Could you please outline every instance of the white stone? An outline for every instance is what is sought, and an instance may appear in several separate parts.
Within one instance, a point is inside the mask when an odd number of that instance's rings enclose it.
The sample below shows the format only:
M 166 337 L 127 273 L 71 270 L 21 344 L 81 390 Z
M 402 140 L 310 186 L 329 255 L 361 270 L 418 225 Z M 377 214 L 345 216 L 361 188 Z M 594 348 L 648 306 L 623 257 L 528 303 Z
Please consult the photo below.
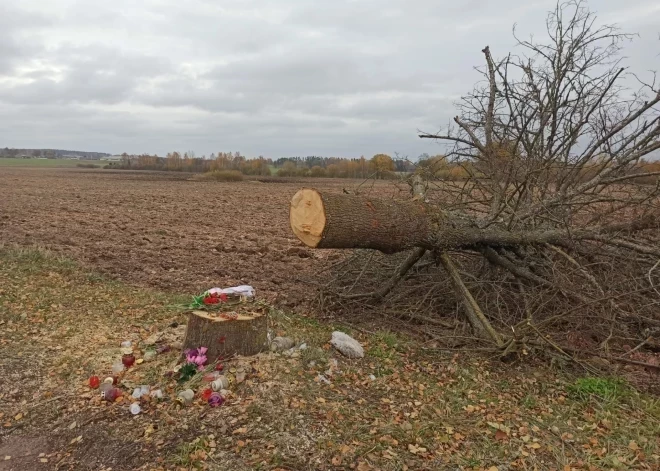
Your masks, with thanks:
M 345 333 L 338 331 L 332 333 L 331 343 L 340 353 L 349 358 L 355 359 L 364 357 L 364 351 L 360 343 Z

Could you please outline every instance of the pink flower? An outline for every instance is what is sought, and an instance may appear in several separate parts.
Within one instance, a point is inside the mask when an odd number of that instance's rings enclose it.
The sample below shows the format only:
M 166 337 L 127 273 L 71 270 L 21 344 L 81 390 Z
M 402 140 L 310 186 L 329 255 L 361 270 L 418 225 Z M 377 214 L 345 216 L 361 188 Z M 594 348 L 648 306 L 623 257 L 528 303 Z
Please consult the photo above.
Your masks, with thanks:
M 205 347 L 199 347 L 198 349 L 194 349 L 186 350 L 186 359 L 187 363 L 195 364 L 197 366 L 198 370 L 202 370 L 208 359 L 205 354 L 208 349 Z

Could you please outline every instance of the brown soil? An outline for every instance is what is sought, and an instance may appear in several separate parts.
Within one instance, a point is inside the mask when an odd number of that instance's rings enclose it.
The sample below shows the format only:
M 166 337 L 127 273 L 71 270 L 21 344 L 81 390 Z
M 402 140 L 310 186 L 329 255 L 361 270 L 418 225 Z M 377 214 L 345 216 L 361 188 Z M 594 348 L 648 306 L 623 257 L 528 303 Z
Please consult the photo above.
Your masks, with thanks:
M 279 181 L 274 179 L 256 180 L 233 183 L 191 181 L 188 174 L 69 169 L 17 169 L 3 168 L 0 174 L 0 240 L 21 245 L 39 245 L 63 254 L 114 278 L 167 291 L 193 294 L 215 286 L 253 285 L 262 298 L 290 306 L 304 298 L 306 287 L 296 281 L 304 271 L 317 268 L 328 258 L 341 257 L 339 253 L 307 250 L 294 236 L 289 226 L 288 209 L 291 196 L 304 185 L 318 187 L 327 192 L 338 192 L 359 182 L 340 180 Z M 382 191 L 391 191 L 391 184 L 384 183 L 378 187 Z

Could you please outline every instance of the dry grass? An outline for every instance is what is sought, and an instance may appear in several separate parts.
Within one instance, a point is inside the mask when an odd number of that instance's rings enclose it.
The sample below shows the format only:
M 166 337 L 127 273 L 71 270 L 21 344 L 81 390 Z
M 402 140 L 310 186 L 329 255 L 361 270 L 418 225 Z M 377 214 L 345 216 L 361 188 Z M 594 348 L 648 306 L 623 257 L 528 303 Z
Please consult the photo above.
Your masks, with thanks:
M 271 311 L 271 328 L 278 334 L 290 335 L 308 344 L 308 349 L 293 357 L 265 354 L 250 359 L 252 373 L 244 383 L 233 388 L 233 397 L 221 408 L 211 409 L 200 402 L 182 410 L 175 405 L 176 381 L 165 376 L 179 354 L 174 351 L 131 369 L 123 379 L 163 388 L 167 399 L 160 404 L 144 403 L 142 414 L 134 419 L 127 411 L 128 401 L 106 406 L 85 386 L 90 373 L 105 374 L 119 354 L 119 342 L 130 338 L 140 351 L 142 339 L 185 317 L 168 307 L 186 298 L 126 286 L 80 270 L 75 264 L 39 250 L 17 250 L 6 247 L 0 250 L 0 380 L 11 387 L 0 390 L 1 455 L 12 456 L 12 447 L 36 434 L 50 439 L 33 450 L 30 458 L 12 457 L 9 461 L 16 470 L 34 469 L 42 452 L 52 467 L 76 469 L 96 464 L 121 469 L 315 469 L 462 469 L 469 470 L 536 469 L 540 470 L 655 469 L 660 465 L 660 407 L 657 400 L 643 395 L 619 379 L 579 378 L 541 366 L 535 369 L 528 364 L 505 365 L 476 356 L 442 353 L 394 332 L 363 333 L 275 309 Z M 350 362 L 333 352 L 327 343 L 334 329 L 344 329 L 364 343 L 366 359 Z

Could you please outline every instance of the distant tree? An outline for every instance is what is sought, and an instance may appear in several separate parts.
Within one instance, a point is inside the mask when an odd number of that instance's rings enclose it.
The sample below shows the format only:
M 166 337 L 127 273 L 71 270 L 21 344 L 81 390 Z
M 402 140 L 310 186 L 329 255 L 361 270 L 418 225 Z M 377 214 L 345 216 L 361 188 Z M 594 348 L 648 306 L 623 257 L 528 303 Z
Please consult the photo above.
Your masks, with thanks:
M 371 168 L 376 174 L 376 178 L 383 178 L 386 173 L 394 170 L 394 164 L 393 160 L 389 155 L 383 154 L 375 154 L 370 161 Z
M 326 175 L 326 170 L 318 165 L 316 165 L 311 168 L 310 172 L 310 176 L 313 177 L 325 177 Z

